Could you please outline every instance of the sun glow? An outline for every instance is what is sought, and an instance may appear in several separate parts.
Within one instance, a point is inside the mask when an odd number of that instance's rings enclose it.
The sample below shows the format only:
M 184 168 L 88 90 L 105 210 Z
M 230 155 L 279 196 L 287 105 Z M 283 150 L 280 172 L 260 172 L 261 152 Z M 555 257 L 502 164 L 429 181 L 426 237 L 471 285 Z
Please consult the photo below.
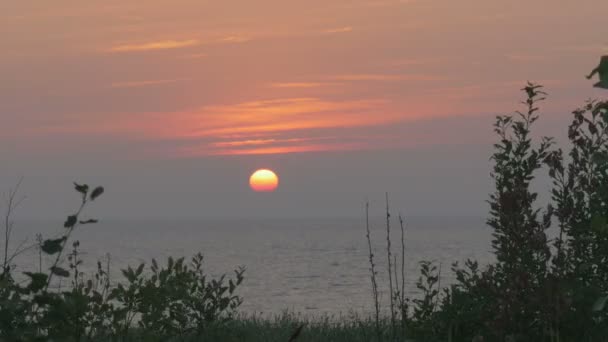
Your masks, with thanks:
M 273 171 L 266 169 L 259 169 L 253 173 L 250 177 L 249 182 L 250 186 L 254 191 L 259 192 L 272 192 L 276 190 L 278 186 L 279 180 L 277 175 Z

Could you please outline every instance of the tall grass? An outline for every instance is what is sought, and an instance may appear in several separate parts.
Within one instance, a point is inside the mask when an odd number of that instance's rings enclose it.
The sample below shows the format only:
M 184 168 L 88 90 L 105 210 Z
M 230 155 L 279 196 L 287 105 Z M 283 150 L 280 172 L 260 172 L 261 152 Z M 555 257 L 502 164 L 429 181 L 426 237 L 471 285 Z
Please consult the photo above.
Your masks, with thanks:
M 224 325 L 220 325 L 210 329 L 201 336 L 202 340 L 235 342 L 240 341 L 263 342 L 288 342 L 295 329 L 300 326 L 304 327 L 295 341 L 300 342 L 317 342 L 324 341 L 347 342 L 371 342 L 390 341 L 390 319 L 380 319 L 380 335 L 378 335 L 377 324 L 374 318 L 353 316 L 349 317 L 322 316 L 312 317 L 286 312 L 270 318 L 264 318 L 253 316 L 240 316 Z

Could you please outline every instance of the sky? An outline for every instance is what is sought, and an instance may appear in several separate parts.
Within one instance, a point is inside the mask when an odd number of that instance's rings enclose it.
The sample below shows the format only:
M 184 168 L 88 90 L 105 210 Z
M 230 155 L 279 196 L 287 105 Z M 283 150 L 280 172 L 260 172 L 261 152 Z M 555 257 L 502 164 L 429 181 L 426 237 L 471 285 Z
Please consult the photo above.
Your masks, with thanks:
M 564 139 L 569 113 L 589 99 L 603 96 L 584 77 L 608 51 L 605 21 L 608 5 L 604 0 L 559 1 L 553 0 L 318 0 L 296 1 L 274 0 L 164 0 L 45 1 L 9 0 L 0 5 L 0 184 L 5 191 L 23 177 L 22 193 L 27 197 L 19 214 L 23 217 L 61 217 L 76 204 L 71 181 L 105 185 L 107 193 L 94 210 L 101 216 L 113 218 L 296 217 L 358 217 L 366 200 L 380 213 L 385 191 L 390 193 L 393 208 L 409 215 L 485 215 L 492 182 L 489 176 L 493 118 L 520 109 L 521 87 L 529 80 L 544 84 L 549 95 L 536 132 Z M 280 186 L 275 193 L 253 193 L 248 186 L 248 176 L 258 168 L 272 168 L 280 177 Z

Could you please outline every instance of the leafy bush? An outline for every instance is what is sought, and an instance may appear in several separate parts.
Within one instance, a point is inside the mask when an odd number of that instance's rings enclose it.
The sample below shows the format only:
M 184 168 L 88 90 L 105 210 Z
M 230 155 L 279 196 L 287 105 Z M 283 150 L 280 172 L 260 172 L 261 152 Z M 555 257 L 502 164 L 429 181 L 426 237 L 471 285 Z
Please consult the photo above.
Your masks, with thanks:
M 227 283 L 224 275 L 217 279 L 208 279 L 203 270 L 203 257 L 200 253 L 192 258 L 190 267 L 184 263 L 184 257 L 176 260 L 170 257 L 165 268 L 159 267 L 156 261 L 152 259 L 151 274 L 147 276 L 143 274 L 144 264 L 140 264 L 137 269 L 128 268 L 122 272 L 127 280 L 127 285 L 119 284 L 111 293 L 110 298 L 125 304 L 118 312 L 123 321 L 122 328 L 127 329 L 131 326 L 131 322 L 136 315 L 140 316 L 137 324 L 143 331 L 148 332 L 156 336 L 183 336 L 201 333 L 209 322 L 225 321 L 232 318 L 242 299 L 234 294 L 236 289 L 242 283 L 244 270 L 240 269 L 235 271 L 235 280 L 229 279 Z
M 491 159 L 494 163 L 492 177 L 495 182 L 495 191 L 490 197 L 490 217 L 487 222 L 493 230 L 492 245 L 497 261 L 480 270 L 478 263 L 470 260 L 461 268 L 455 263 L 456 283 L 444 291 L 440 307 L 431 306 L 432 297 L 441 294 L 423 286 L 423 300 L 414 301 L 414 315 L 408 319 L 409 334 L 423 341 L 505 341 L 604 341 L 608 330 L 608 311 L 606 307 L 608 288 L 608 167 L 608 102 L 590 101 L 584 108 L 573 111 L 573 120 L 569 128 L 569 139 L 572 146 L 566 163 L 562 149 L 555 149 L 552 138 L 543 138 L 535 148 L 531 136 L 531 128 L 539 118 L 537 105 L 545 96 L 541 86 L 529 83 L 523 90 L 526 94 L 526 112 L 497 117 L 494 128 L 499 138 Z M 536 174 L 543 166 L 547 166 L 549 177 L 553 180 L 552 203 L 542 211 L 537 207 L 537 194 L 530 190 Z M 545 232 L 555 224 L 559 235 L 550 241 Z M 429 273 L 429 264 L 422 264 L 422 278 L 436 280 Z
M 493 168 L 491 174 L 495 188 L 489 199 L 490 213 L 487 223 L 493 230 L 492 248 L 497 260 L 482 268 L 474 260 L 466 260 L 464 267 L 454 264 L 452 268 L 457 281 L 448 288 L 440 288 L 441 270 L 431 262 L 421 262 L 421 275 L 417 285 L 422 295 L 415 299 L 405 298 L 402 290 L 393 291 L 393 284 L 389 282 L 389 292 L 396 298 L 391 303 L 391 317 L 394 321 L 393 303 L 397 303 L 397 314 L 401 321 L 399 332 L 395 323 L 390 325 L 392 339 L 409 336 L 418 341 L 507 341 L 511 342 L 542 341 L 605 341 L 608 331 L 608 101 L 590 101 L 582 108 L 574 111 L 568 134 L 571 146 L 566 158 L 563 151 L 556 147 L 552 138 L 543 137 L 536 145 L 532 137 L 532 128 L 540 118 L 538 105 L 547 96 L 540 85 L 529 83 L 522 89 L 526 95 L 525 111 L 497 117 L 493 128 L 498 138 L 491 157 Z M 531 190 L 538 173 L 544 168 L 553 182 L 549 204 L 543 208 L 539 205 L 538 194 Z M 377 285 L 368 227 L 367 234 L 369 248 L 374 301 L 378 312 Z M 391 259 L 388 202 L 387 195 L 387 252 L 390 272 Z M 547 231 L 552 228 L 556 229 L 558 237 L 549 239 Z M 402 232 L 402 259 L 404 254 L 403 219 L 399 216 Z M 392 264 L 397 279 L 397 257 Z
M 234 280 L 223 275 L 216 279 L 208 277 L 203 270 L 203 256 L 199 253 L 192 258 L 191 265 L 187 265 L 182 258 L 176 260 L 169 258 L 166 267 L 160 267 L 154 259 L 148 273 L 144 273 L 144 263 L 134 269 L 130 267 L 121 271 L 126 280 L 114 286 L 110 283 L 108 262 L 105 268 L 98 261 L 97 271 L 93 278 L 87 280 L 79 268 L 82 263 L 80 256 L 80 241 L 72 241 L 72 250 L 67 256 L 67 270 L 64 256 L 72 232 L 80 225 L 97 223 L 96 219 L 81 219 L 84 210 L 88 204 L 103 194 L 105 188 L 97 187 L 90 191 L 88 185 L 75 183 L 75 188 L 82 198 L 76 213 L 68 216 L 64 224 L 65 230 L 57 237 L 39 240 L 38 246 L 40 254 L 52 258 L 52 266 L 45 272 L 22 272 L 28 281 L 17 281 L 14 276 L 15 269 L 5 265 L 0 276 L 0 340 L 14 341 L 23 340 L 46 340 L 77 341 L 99 339 L 124 340 L 133 335 L 150 340 L 161 340 L 202 334 L 208 325 L 226 322 L 232 318 L 243 299 L 234 294 L 243 280 L 244 268 L 236 269 Z M 70 288 L 61 288 L 59 280 L 71 278 Z

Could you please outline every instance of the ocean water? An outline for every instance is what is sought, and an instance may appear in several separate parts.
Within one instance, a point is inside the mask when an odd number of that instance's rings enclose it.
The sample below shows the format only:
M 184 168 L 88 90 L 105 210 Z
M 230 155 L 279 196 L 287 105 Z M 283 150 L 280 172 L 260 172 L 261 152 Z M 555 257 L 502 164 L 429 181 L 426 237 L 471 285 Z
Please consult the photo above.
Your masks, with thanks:
M 365 230 L 365 219 L 302 219 L 298 220 L 278 219 L 174 221 L 103 221 L 95 225 L 80 226 L 73 234 L 73 239 L 79 240 L 83 256 L 85 273 L 93 274 L 97 260 L 104 260 L 109 253 L 112 279 L 119 282 L 121 268 L 145 262 L 149 265 L 152 257 L 163 263 L 168 256 L 191 256 L 200 251 L 205 257 L 206 270 L 213 275 L 229 273 L 237 266 L 246 266 L 245 279 L 239 292 L 245 300 L 240 310 L 250 313 L 276 314 L 286 310 L 313 315 L 329 314 L 334 315 L 371 312 L 372 304 L 368 249 Z M 454 279 L 450 269 L 452 262 L 476 258 L 482 265 L 492 260 L 490 249 L 491 230 L 484 223 L 484 218 L 458 217 L 413 217 L 406 220 L 405 245 L 406 292 L 411 296 L 417 296 L 415 283 L 419 276 L 419 261 L 434 260 L 442 267 L 442 285 L 447 285 Z M 387 300 L 386 224 L 383 218 L 371 219 L 371 233 L 383 301 Z M 62 221 L 29 221 L 16 223 L 13 246 L 26 239 L 30 242 L 34 241 L 36 232 L 48 238 L 61 231 Z M 16 263 L 20 271 L 39 268 L 38 254 L 32 251 L 19 256 Z M 399 222 L 391 222 L 392 252 L 397 254 L 399 263 L 401 246 Z

